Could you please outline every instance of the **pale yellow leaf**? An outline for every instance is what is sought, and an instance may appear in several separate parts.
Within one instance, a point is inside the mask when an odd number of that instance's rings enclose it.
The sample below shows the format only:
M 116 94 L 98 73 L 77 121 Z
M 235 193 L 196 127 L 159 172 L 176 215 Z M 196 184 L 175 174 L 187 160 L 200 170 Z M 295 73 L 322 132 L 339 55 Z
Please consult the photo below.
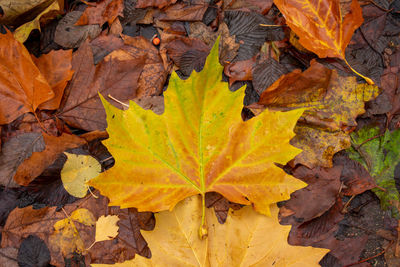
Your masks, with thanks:
M 198 230 L 201 222 L 201 198 L 197 195 L 180 202 L 173 211 L 160 212 L 156 214 L 156 228 L 152 231 L 141 231 L 152 252 L 152 258 L 148 259 L 137 255 L 133 260 L 114 265 L 92 264 L 93 267 L 104 267 L 165 266 L 183 267 L 192 266 L 208 266 L 212 267 L 239 266 L 245 267 L 249 266 L 298 267 L 306 267 L 319 266 L 318 262 L 330 250 L 310 247 L 292 246 L 287 243 L 287 237 L 291 226 L 283 226 L 279 224 L 277 217 L 278 209 L 275 205 L 271 205 L 272 218 L 255 212 L 249 205 L 237 211 L 230 210 L 229 215 L 225 224 L 220 225 L 212 209 L 206 209 L 206 216 L 208 231 L 208 237 L 202 241 L 199 237 Z
M 76 197 L 82 198 L 86 195 L 88 187 L 86 184 L 86 182 L 97 176 L 101 170 L 101 166 L 99 162 L 94 158 L 90 156 L 84 155 L 78 155 L 66 153 L 68 159 L 64 165 L 61 172 L 61 176 L 64 187 L 68 193 Z
M 114 239 L 118 234 L 119 226 L 118 227 L 117 223 L 119 220 L 118 216 L 114 215 L 104 216 L 104 215 L 100 217 L 99 218 L 96 223 L 96 231 L 95 242 L 97 242 Z

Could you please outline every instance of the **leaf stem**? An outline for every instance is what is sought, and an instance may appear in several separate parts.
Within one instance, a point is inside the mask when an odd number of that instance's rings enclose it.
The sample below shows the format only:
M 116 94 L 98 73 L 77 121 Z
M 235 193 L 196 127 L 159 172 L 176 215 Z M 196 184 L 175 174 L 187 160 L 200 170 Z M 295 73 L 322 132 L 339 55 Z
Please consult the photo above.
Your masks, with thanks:
M 207 236 L 208 235 L 207 224 L 205 216 L 205 208 L 206 210 L 205 201 L 205 193 L 203 193 L 201 194 L 202 200 L 202 213 L 201 224 L 199 230 L 199 236 L 201 240 L 205 239 Z
M 374 82 L 369 78 L 361 74 L 351 67 L 347 60 L 344 57 L 344 61 L 349 68 L 356 74 L 364 79 L 368 84 L 373 85 L 374 85 Z

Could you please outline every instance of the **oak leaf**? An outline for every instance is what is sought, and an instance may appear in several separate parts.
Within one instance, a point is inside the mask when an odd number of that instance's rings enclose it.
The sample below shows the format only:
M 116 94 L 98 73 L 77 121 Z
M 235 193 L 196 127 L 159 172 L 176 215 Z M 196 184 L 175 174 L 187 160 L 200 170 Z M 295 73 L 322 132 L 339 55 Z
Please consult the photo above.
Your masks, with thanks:
M 54 93 L 45 78 L 34 64 L 28 51 L 21 43 L 14 39 L 13 35 L 9 31 L 5 34 L 0 36 L 0 124 L 6 124 L 11 122 L 21 115 L 27 112 L 34 112 L 40 104 L 54 97 Z
M 290 193 L 304 186 L 303 182 L 295 179 L 276 166 L 274 162 L 285 164 L 300 151 L 290 145 L 289 141 L 293 136 L 293 128 L 303 110 L 297 110 L 286 112 L 274 112 L 266 110 L 257 117 L 246 122 L 241 120 L 241 112 L 245 88 L 230 92 L 226 83 L 221 82 L 222 67 L 218 61 L 218 45 L 214 45 L 202 72 L 193 74 L 185 81 L 179 79 L 176 73 L 171 74 L 168 90 L 164 93 L 165 111 L 160 117 L 151 111 L 144 110 L 131 101 L 129 109 L 125 111 L 119 110 L 103 100 L 107 115 L 108 131 L 110 138 L 103 142 L 115 159 L 115 166 L 91 180 L 89 184 L 99 189 L 102 194 L 110 198 L 110 205 L 118 205 L 122 207 L 136 207 L 141 211 L 159 211 L 173 208 L 179 201 L 187 197 L 213 191 L 220 193 L 232 202 L 248 205 L 253 203 L 256 210 L 264 214 L 269 214 L 269 204 L 289 198 Z
M 278 207 L 271 207 L 272 218 L 254 212 L 251 207 L 245 207 L 236 211 L 230 210 L 226 223 L 221 225 L 211 209 L 206 209 L 206 217 L 209 226 L 208 230 L 209 234 L 207 240 L 201 240 L 197 234 L 201 213 L 201 199 L 198 195 L 186 199 L 177 205 L 173 211 L 165 211 L 155 215 L 157 223 L 154 231 L 142 231 L 142 234 L 149 243 L 153 258 L 147 259 L 138 255 L 135 259 L 119 264 L 113 265 L 113 267 L 154 266 L 258 266 L 275 266 L 279 267 L 302 266 L 319 266 L 318 262 L 330 250 L 310 247 L 298 247 L 287 245 L 287 236 L 290 230 L 290 226 L 283 226 L 279 224 L 277 217 Z M 106 267 L 111 265 L 100 265 L 94 264 L 93 267 Z

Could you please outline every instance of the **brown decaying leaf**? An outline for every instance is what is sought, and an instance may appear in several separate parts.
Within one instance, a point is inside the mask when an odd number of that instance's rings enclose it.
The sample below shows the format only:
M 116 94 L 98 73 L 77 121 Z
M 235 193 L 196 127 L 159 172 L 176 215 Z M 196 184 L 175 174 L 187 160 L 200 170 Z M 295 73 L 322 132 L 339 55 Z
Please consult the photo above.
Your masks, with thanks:
M 341 185 L 340 177 L 343 167 L 339 166 L 336 166 L 330 169 L 317 167 L 318 168 L 310 169 L 304 166 L 299 166 L 294 169 L 293 174 L 296 177 L 308 183 L 308 186 L 302 189 L 298 190 L 291 194 L 290 198 L 280 210 L 279 215 L 280 224 L 297 224 L 300 222 L 307 222 L 322 215 L 334 205 L 338 196 Z
M 85 140 L 77 136 L 64 133 L 59 137 L 48 135 L 43 132 L 43 136 L 45 144 L 46 145 L 44 150 L 39 152 L 34 152 L 31 157 L 27 158 L 18 168 L 14 177 L 14 179 L 18 184 L 26 186 L 38 176 L 49 166 L 56 160 L 60 153 L 61 153 L 68 149 L 76 148 L 87 143 Z
M 145 59 L 145 64 L 141 72 L 136 93 L 136 98 L 141 99 L 147 97 L 161 94 L 163 89 L 167 74 L 163 66 L 162 60 L 157 49 L 146 39 L 142 37 L 133 37 L 122 35 L 124 42 L 125 46 L 121 48 L 123 50 L 133 57 L 137 58 L 144 57 Z
M 250 10 L 258 13 L 265 14 L 269 11 L 273 4 L 273 0 L 261 0 L 263 1 L 257 0 L 233 0 L 229 1 L 224 1 L 224 9 L 230 9 L 248 11 Z
M 13 179 L 19 165 L 26 159 L 30 157 L 32 153 L 42 151 L 45 147 L 44 141 L 42 136 L 40 133 L 36 133 L 24 133 L 13 138 L 8 141 L 2 146 L 2 150 L 0 153 L 0 184 L 6 187 L 18 187 L 18 184 L 15 183 Z
M 7 248 L 1 248 L 0 251 L 0 266 L 14 267 L 18 267 L 19 266 L 17 260 L 18 250 L 15 248 L 9 247 L 5 247 Z
M 13 35 L 8 32 L 0 36 L 0 124 L 6 124 L 11 122 L 21 115 L 27 112 L 35 112 L 38 106 L 54 97 L 53 91 L 43 75 L 40 72 L 33 62 L 29 53 L 23 45 L 14 39 Z
M 89 37 L 92 39 L 99 35 L 101 31 L 101 27 L 98 25 L 90 25 L 78 26 L 74 25 L 75 23 L 80 17 L 82 13 L 81 11 L 70 11 L 59 21 L 54 34 L 54 42 L 59 45 L 65 48 L 77 48 Z
M 224 74 L 229 77 L 229 85 L 231 86 L 234 82 L 239 81 L 245 81 L 252 80 L 253 68 L 256 62 L 256 56 L 255 56 L 250 59 L 246 60 L 238 61 L 226 64 L 224 67 Z
M 198 39 L 177 36 L 165 45 L 166 53 L 170 57 L 177 67 L 181 70 L 184 75 L 190 75 L 193 70 L 200 71 L 204 65 L 206 58 L 209 53 L 210 49 L 206 44 Z
M 340 4 L 339 0 L 319 0 L 315 1 L 303 0 L 274 0 L 275 4 L 283 14 L 289 27 L 300 37 L 299 42 L 307 49 L 317 54 L 319 58 L 332 57 L 336 57 L 345 60 L 345 50 L 354 32 L 363 22 L 362 12 L 357 0 L 353 0 L 351 6 L 351 11 L 343 18 L 341 17 Z
M 209 208 L 213 207 L 214 211 L 219 223 L 221 224 L 225 223 L 226 220 L 228 216 L 229 209 L 236 210 L 241 209 L 242 205 L 228 201 L 227 199 L 218 193 L 214 192 L 207 192 L 205 196 L 205 204 L 207 208 Z
M 300 148 L 304 151 L 296 157 L 295 164 L 301 163 L 311 168 L 317 166 L 328 167 L 332 167 L 332 158 L 335 153 L 350 146 L 350 140 L 348 133 L 358 125 L 355 120 L 357 116 L 365 112 L 364 107 L 364 102 L 371 100 L 378 95 L 379 89 L 375 86 L 363 84 L 357 84 L 354 77 L 342 77 L 337 74 L 336 70 L 331 70 L 319 63 L 313 60 L 310 67 L 303 72 L 296 70 L 281 77 L 261 94 L 260 99 L 258 103 L 266 106 L 279 109 L 308 108 L 299 121 L 294 130 L 296 135 L 290 142 L 295 146 Z
M 140 8 L 155 7 L 160 8 L 160 9 L 165 7 L 176 3 L 178 1 L 176 0 L 138 0 L 136 3 L 135 8 Z
M 89 196 L 72 204 L 67 205 L 63 208 L 69 214 L 80 208 L 86 208 L 93 214 L 96 220 L 102 215 L 117 215 L 121 219 L 118 223 L 119 229 L 119 235 L 113 240 L 102 241 L 97 243 L 87 251 L 84 252 L 87 266 L 91 263 L 106 263 L 111 264 L 117 262 L 121 262 L 133 258 L 136 252 L 148 258 L 151 254 L 146 242 L 140 234 L 140 229 L 151 231 L 154 227 L 154 218 L 151 213 L 139 213 L 134 209 L 120 209 L 116 207 L 107 207 L 108 201 L 104 196 L 97 199 Z M 57 221 L 65 219 L 66 217 L 63 211 L 56 211 L 56 207 L 50 208 L 44 208 L 35 210 L 30 207 L 21 209 L 17 208 L 11 212 L 2 232 L 2 247 L 19 247 L 22 239 L 33 233 L 43 240 L 49 248 L 51 253 L 51 264 L 58 266 L 63 266 L 65 265 L 63 256 L 70 257 L 72 255 L 62 255 L 59 247 L 50 244 L 50 237 L 54 230 L 53 226 Z M 75 222 L 80 238 L 86 248 L 90 246 L 95 239 L 95 228 L 86 226 Z
M 188 3 L 178 3 L 171 6 L 165 8 L 161 14 L 157 17 L 159 20 L 168 21 L 201 21 L 204 15 L 204 14 L 208 7 L 208 3 L 203 0 L 195 0 Z
M 87 40 L 72 57 L 72 66 L 75 73 L 69 85 L 66 89 L 66 94 L 68 97 L 64 106 L 59 113 L 59 117 L 63 119 L 72 126 L 90 131 L 95 130 L 104 130 L 106 126 L 105 116 L 105 112 L 98 95 L 100 93 L 106 97 L 110 94 L 121 101 L 125 102 L 136 97 L 137 82 L 145 59 L 141 54 L 139 57 L 134 57 L 122 50 L 115 51 L 105 57 L 103 61 L 95 66 L 93 60 L 92 50 Z M 117 107 L 122 107 L 120 104 L 116 103 Z
M 107 22 L 111 25 L 115 19 L 119 16 L 123 16 L 124 0 L 103 0 L 103 1 L 87 7 L 75 25 L 79 26 L 97 24 L 101 26 Z
M 39 105 L 39 109 L 44 109 L 53 110 L 58 108 L 60 104 L 64 91 L 68 81 L 72 78 L 73 72 L 71 64 L 72 56 L 72 50 L 54 50 L 49 53 L 43 55 L 38 58 L 32 56 L 33 61 L 48 82 L 52 89 L 55 95 L 53 98 Z

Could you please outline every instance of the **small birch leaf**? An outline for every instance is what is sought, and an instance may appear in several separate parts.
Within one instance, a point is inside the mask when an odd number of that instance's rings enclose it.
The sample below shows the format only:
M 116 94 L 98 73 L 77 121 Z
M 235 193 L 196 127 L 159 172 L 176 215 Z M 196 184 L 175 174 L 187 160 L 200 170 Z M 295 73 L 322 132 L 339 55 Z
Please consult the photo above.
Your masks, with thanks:
M 61 177 L 64 187 L 68 193 L 73 196 L 81 198 L 85 197 L 89 186 L 85 184 L 99 174 L 101 170 L 101 166 L 99 162 L 94 158 L 90 156 L 84 155 L 78 155 L 72 154 L 65 152 L 67 159 L 66 163 L 65 163 L 61 172 Z

